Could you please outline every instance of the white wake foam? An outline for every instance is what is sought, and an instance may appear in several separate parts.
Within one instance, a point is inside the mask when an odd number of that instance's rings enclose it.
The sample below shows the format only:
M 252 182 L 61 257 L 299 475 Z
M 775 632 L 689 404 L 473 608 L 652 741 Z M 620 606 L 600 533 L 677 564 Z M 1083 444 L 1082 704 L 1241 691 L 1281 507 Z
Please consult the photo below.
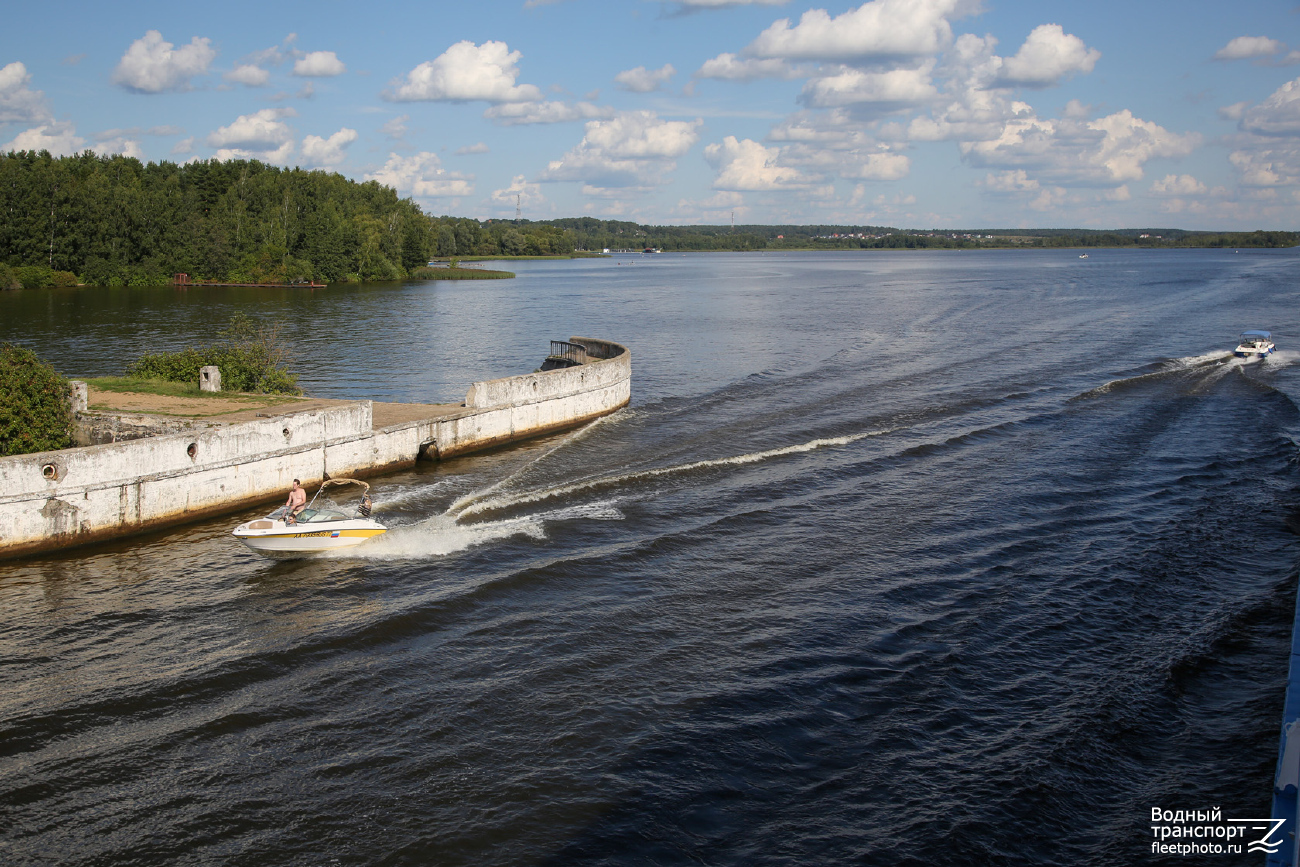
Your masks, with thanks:
M 386 533 L 359 546 L 330 553 L 332 558 L 381 560 L 424 559 L 450 555 L 476 546 L 521 536 L 540 541 L 546 538 L 545 527 L 548 522 L 567 520 L 623 520 L 624 516 L 614 499 L 571 506 L 533 515 L 463 525 L 447 514 L 437 515 L 416 523 L 392 528 Z
M 614 415 L 601 417 L 572 432 L 536 458 L 504 478 L 490 485 L 463 495 L 451 503 L 447 510 L 448 514 L 459 514 L 468 506 L 519 480 L 557 451 L 584 437 L 598 426 L 616 417 L 626 418 L 628 414 L 626 410 Z
M 618 507 L 618 496 L 589 502 L 566 505 L 527 515 L 462 523 L 462 519 L 503 508 L 539 503 L 553 498 L 605 488 L 616 488 L 638 480 L 687 473 L 701 469 L 749 464 L 824 448 L 848 445 L 861 440 L 890 433 L 894 429 L 883 429 L 836 437 L 820 438 L 799 444 L 727 457 L 592 478 L 539 490 L 516 493 L 499 493 L 506 486 L 522 477 L 539 462 L 573 440 L 568 438 L 504 479 L 460 497 L 445 512 L 412 524 L 396 526 L 384 534 L 356 547 L 329 553 L 334 558 L 388 560 L 429 558 L 449 555 L 473 547 L 517 536 L 540 540 L 546 538 L 545 526 L 551 522 L 570 520 L 623 520 L 625 516 Z
M 1277 368 L 1289 366 L 1300 361 L 1300 351 L 1290 350 L 1277 350 L 1265 359 L 1265 365 L 1270 368 Z
M 1234 357 L 1231 351 L 1223 350 L 1204 354 L 1173 359 L 1171 363 L 1172 367 L 1194 367 L 1229 360 Z
M 459 519 L 489 511 L 541 502 L 550 499 L 591 490 L 622 486 L 632 482 L 659 477 L 677 475 L 703 469 L 755 463 L 787 455 L 809 452 L 823 448 L 847 445 L 860 440 L 890 433 L 892 428 L 836 437 L 815 439 L 801 444 L 739 455 L 593 478 L 540 490 L 509 494 L 497 497 L 487 496 L 490 491 L 484 490 L 483 496 L 469 495 L 453 504 L 447 513 Z M 499 483 L 491 488 L 497 491 L 503 486 Z
M 545 536 L 541 520 L 534 516 L 467 526 L 457 524 L 454 519 L 444 514 L 435 516 L 415 524 L 395 527 L 384 534 L 353 548 L 344 549 L 330 553 L 333 558 L 390 560 L 401 559 L 422 559 L 452 554 L 471 547 L 519 535 L 541 540 Z
M 1116 386 L 1125 386 L 1153 379 L 1158 379 L 1178 372 L 1199 368 L 1207 368 L 1212 382 L 1232 370 L 1240 367 L 1249 360 L 1236 358 L 1231 351 L 1219 351 L 1200 355 L 1172 359 L 1162 365 L 1160 369 L 1146 373 L 1112 380 L 1086 392 L 1083 396 L 1094 396 L 1110 393 Z

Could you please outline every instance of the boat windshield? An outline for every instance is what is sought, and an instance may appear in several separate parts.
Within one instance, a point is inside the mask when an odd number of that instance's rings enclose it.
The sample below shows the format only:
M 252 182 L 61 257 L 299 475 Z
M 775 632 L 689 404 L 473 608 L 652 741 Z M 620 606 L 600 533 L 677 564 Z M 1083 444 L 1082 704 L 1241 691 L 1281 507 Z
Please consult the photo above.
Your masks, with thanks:
M 351 520 L 355 516 L 348 514 L 347 508 L 327 497 L 322 499 L 319 508 L 305 508 L 295 516 L 296 523 L 317 523 L 331 521 Z M 281 506 L 266 516 L 269 520 L 285 520 L 285 507 Z
M 315 523 L 348 520 L 348 516 L 341 512 L 327 509 L 312 510 L 308 509 L 301 512 L 297 517 L 298 523 Z

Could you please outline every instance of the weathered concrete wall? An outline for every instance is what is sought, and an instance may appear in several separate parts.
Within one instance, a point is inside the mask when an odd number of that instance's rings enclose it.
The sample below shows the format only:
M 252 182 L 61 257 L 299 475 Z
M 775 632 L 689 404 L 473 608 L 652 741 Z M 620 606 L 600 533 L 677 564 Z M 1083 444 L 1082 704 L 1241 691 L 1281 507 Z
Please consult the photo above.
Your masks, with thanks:
M 568 428 L 613 412 L 629 403 L 631 394 L 631 353 L 623 346 L 607 341 L 594 341 L 611 357 L 575 367 L 473 383 L 466 395 L 465 411 L 439 419 L 391 426 L 380 432 L 383 452 L 446 458 Z M 583 342 L 583 338 L 571 338 L 571 342 Z
M 362 403 L 226 426 L 115 443 L 0 459 L 0 554 L 9 555 L 93 541 L 218 513 L 286 491 L 292 478 L 321 479 L 329 445 L 370 433 L 371 404 Z
M 249 504 L 285 495 L 294 477 L 310 484 L 329 477 L 371 475 L 413 464 L 421 456 L 446 458 L 574 426 L 618 409 L 630 400 L 631 354 L 620 345 L 599 341 L 614 357 L 567 369 L 475 383 L 468 393 L 465 409 L 452 415 L 374 429 L 371 401 L 145 438 L 32 455 L 0 458 L 0 556 L 11 556 L 93 542 L 243 508 Z
M 86 446 L 113 443 L 212 427 L 212 423 L 182 418 L 171 418 L 145 414 L 109 413 L 82 411 L 73 416 L 72 443 L 77 446 Z

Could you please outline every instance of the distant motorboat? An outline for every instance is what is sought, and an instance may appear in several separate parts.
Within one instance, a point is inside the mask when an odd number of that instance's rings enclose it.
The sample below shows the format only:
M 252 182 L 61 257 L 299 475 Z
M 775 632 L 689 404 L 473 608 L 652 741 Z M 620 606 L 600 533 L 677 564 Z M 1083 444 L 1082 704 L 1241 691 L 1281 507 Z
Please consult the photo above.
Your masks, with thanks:
M 1271 338 L 1271 332 L 1260 330 L 1249 330 L 1241 333 L 1239 345 L 1234 349 L 1234 356 L 1240 358 L 1263 358 L 1275 352 L 1275 345 Z
M 1090 256 L 1086 253 L 1082 254 L 1080 254 L 1078 258 L 1082 259 L 1086 259 Z

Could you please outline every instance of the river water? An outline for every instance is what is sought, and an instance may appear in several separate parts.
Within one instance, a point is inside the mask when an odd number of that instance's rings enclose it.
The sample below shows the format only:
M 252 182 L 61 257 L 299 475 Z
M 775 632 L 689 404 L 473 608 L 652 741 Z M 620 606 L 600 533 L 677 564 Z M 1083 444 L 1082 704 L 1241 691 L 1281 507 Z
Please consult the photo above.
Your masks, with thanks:
M 252 512 L 113 544 L 0 565 L 0 862 L 12 865 L 1119 864 L 1152 861 L 1151 808 L 1222 808 L 1224 815 L 1267 816 L 1296 592 L 1297 434 L 1300 430 L 1300 313 L 1296 251 L 1100 251 L 1083 260 L 1070 251 L 622 256 L 606 260 L 513 263 L 516 281 L 367 285 L 316 290 L 66 290 L 0 294 L 0 339 L 28 344 L 69 375 L 115 374 L 141 352 L 209 339 L 236 309 L 289 322 L 304 386 L 316 396 L 417 401 L 458 401 L 472 380 L 532 371 L 553 339 L 583 334 L 627 343 L 635 361 L 632 407 L 576 432 L 376 479 L 374 496 L 391 533 L 343 558 L 277 563 L 255 557 L 227 534 Z M 1244 328 L 1273 329 L 1281 350 L 1265 362 L 1232 361 L 1227 352 Z M 1259 863 L 1220 855 L 1205 863 Z

